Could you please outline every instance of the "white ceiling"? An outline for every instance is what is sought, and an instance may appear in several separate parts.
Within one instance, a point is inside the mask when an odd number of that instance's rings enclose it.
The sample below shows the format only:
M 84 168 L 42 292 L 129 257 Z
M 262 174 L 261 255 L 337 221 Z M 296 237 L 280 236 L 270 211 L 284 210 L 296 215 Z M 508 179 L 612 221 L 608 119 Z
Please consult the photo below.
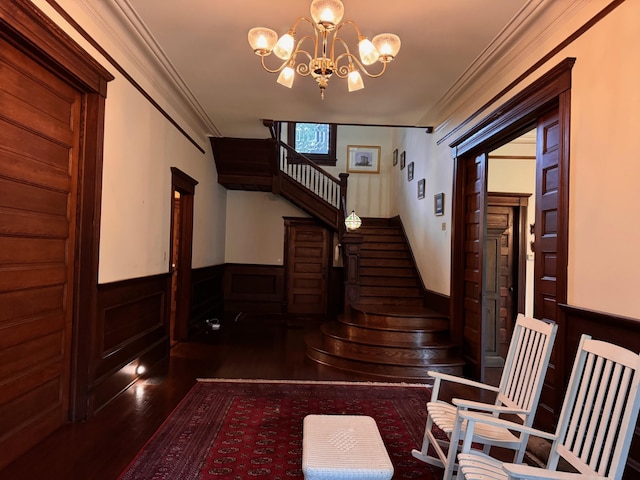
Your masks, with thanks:
M 344 124 L 431 126 L 442 120 L 440 109 L 448 92 L 462 81 L 481 61 L 490 62 L 491 45 L 515 30 L 522 15 L 531 17 L 545 0 L 398 0 L 394 2 L 378 0 L 345 0 L 345 19 L 356 21 L 365 36 L 371 38 L 378 33 L 389 32 L 398 34 L 402 41 L 402 48 L 383 76 L 374 80 L 364 77 L 365 89 L 348 94 L 345 80 L 334 77 L 330 80 L 324 100 L 320 99 L 319 89 L 311 77 L 297 77 L 292 90 L 276 83 L 276 74 L 267 73 L 260 65 L 260 58 L 253 53 L 247 41 L 247 31 L 254 26 L 270 27 L 280 34 L 284 34 L 299 16 L 309 16 L 310 0 L 280 0 L 268 2 L 253 0 L 222 1 L 218 0 L 126 0 L 137 13 L 215 126 L 216 134 L 235 137 L 252 137 L 258 131 L 266 135 L 261 119 L 330 122 Z

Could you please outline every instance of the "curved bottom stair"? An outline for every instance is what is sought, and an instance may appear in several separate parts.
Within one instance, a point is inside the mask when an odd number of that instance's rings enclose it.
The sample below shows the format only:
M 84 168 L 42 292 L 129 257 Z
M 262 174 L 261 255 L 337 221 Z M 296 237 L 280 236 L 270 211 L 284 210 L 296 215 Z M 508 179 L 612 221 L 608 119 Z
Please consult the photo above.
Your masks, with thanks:
M 306 339 L 306 348 L 307 356 L 318 363 L 387 380 L 415 382 L 431 382 L 426 371 L 433 370 L 458 375 L 462 374 L 463 361 L 458 354 L 457 347 L 450 342 L 448 330 L 449 322 L 447 317 L 425 307 L 360 305 L 352 307 L 351 315 L 341 317 L 336 321 L 323 324 L 320 329 L 308 335 Z

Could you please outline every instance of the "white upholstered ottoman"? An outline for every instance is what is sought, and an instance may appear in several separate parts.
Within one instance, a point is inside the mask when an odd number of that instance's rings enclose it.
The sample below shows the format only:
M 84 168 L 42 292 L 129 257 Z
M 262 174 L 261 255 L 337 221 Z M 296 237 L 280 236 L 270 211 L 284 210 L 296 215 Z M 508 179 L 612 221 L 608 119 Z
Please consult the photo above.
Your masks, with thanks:
M 391 480 L 394 470 L 374 419 L 368 416 L 330 415 L 309 415 L 304 418 L 303 427 L 303 441 L 302 468 L 305 480 L 348 480 L 352 479 L 369 480 Z

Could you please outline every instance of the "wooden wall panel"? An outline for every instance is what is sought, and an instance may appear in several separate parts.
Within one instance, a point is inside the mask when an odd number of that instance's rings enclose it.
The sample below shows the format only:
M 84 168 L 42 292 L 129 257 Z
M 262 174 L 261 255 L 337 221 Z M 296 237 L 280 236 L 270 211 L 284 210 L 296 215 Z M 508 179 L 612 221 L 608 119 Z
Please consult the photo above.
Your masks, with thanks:
M 224 308 L 226 312 L 273 313 L 284 313 L 285 294 L 284 289 L 284 280 L 285 272 L 283 266 L 236 264 L 226 264 L 224 276 Z
M 564 394 L 569 378 L 581 334 L 588 334 L 597 339 L 613 343 L 640 354 L 640 319 L 635 319 L 582 309 L 564 304 L 558 304 L 565 317 L 566 333 L 566 343 L 560 351 L 564 352 L 565 376 L 556 387 Z M 636 424 L 636 429 L 632 443 L 626 470 L 623 478 L 628 479 L 640 478 L 640 428 Z
M 148 368 L 168 355 L 168 340 L 166 322 L 169 274 L 162 274 L 154 276 L 128 280 L 98 286 L 97 316 L 96 334 L 90 371 L 89 412 L 94 414 L 114 398 L 137 378 L 136 366 L 143 365 Z

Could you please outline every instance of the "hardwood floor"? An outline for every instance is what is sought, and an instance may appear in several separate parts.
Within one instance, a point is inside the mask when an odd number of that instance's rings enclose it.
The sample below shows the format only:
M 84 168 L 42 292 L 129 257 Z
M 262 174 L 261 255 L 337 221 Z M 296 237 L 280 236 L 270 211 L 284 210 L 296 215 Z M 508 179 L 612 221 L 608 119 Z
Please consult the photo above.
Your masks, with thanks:
M 310 331 L 319 327 L 319 321 L 307 318 L 288 320 L 276 317 L 245 317 L 236 322 L 232 319 L 224 323 L 219 331 L 207 333 L 189 343 L 178 343 L 172 348 L 170 358 L 150 370 L 148 374 L 87 422 L 66 425 L 0 472 L 0 479 L 25 480 L 44 478 L 51 480 L 113 480 L 117 477 L 200 377 L 264 379 L 331 380 L 369 381 L 374 379 L 320 365 L 306 358 L 304 336 Z M 444 394 L 471 397 L 472 393 L 459 391 Z

